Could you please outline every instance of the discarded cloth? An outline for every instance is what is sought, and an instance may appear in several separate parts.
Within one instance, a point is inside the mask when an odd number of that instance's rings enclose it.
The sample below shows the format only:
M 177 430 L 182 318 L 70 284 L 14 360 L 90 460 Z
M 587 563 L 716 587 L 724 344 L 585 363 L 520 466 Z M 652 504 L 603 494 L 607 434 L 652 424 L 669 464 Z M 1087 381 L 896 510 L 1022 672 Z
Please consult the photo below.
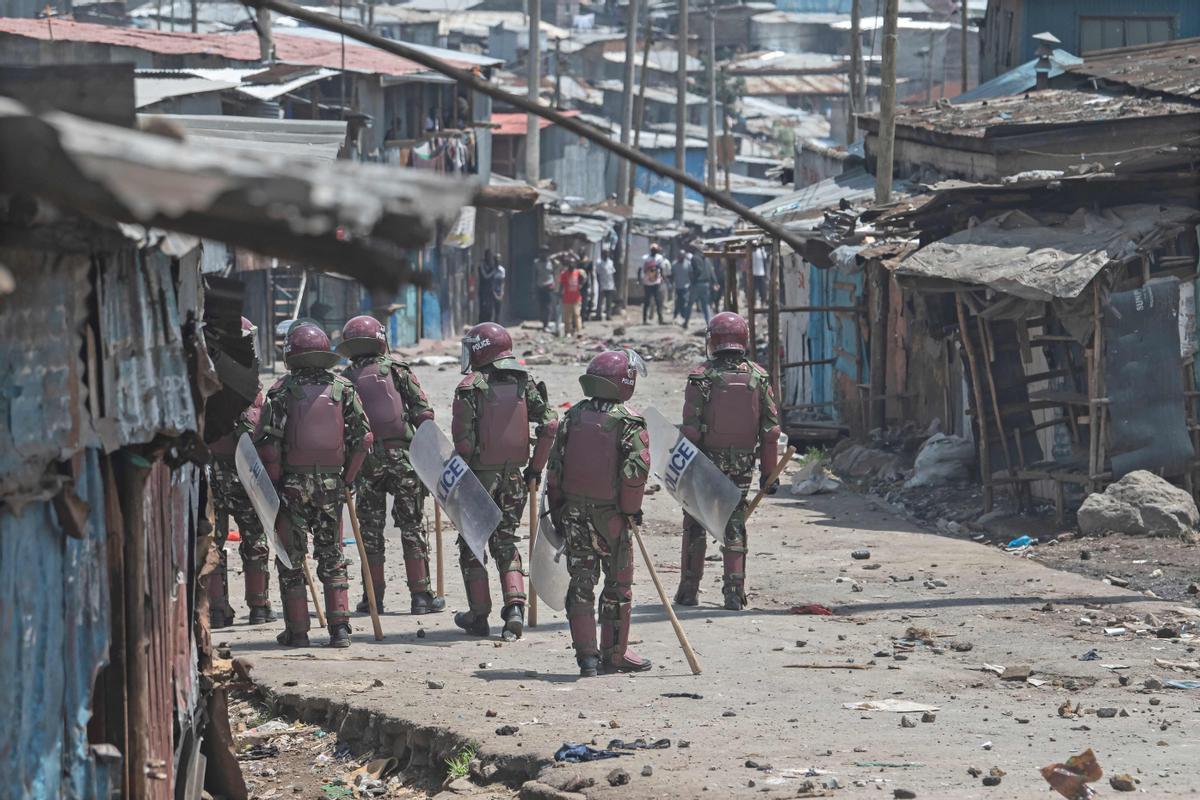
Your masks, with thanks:
M 665 738 L 649 743 L 644 738 L 639 738 L 634 741 L 628 743 L 620 739 L 611 739 L 607 747 L 611 750 L 628 750 L 651 749 L 669 749 L 671 744 L 670 740 Z
M 794 606 L 789 609 L 789 614 L 802 615 L 809 615 L 830 616 L 834 614 L 830 609 L 822 605 L 814 603 L 797 606 Z
M 570 763 L 577 763 L 594 761 L 618 757 L 630 754 L 607 750 L 599 750 L 587 745 L 568 743 L 564 743 L 556 752 L 554 756 L 555 761 L 560 761 Z

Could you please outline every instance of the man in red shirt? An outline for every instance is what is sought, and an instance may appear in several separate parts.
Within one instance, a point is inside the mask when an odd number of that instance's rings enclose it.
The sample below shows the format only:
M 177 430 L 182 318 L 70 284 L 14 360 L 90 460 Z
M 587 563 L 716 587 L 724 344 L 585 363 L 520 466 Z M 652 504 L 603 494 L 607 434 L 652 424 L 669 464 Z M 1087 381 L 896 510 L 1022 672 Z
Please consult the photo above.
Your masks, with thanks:
M 559 275 L 559 285 L 561 290 L 562 312 L 565 335 L 579 337 L 582 333 L 581 307 L 584 287 L 586 282 L 586 273 L 577 266 L 576 262 L 570 261 Z

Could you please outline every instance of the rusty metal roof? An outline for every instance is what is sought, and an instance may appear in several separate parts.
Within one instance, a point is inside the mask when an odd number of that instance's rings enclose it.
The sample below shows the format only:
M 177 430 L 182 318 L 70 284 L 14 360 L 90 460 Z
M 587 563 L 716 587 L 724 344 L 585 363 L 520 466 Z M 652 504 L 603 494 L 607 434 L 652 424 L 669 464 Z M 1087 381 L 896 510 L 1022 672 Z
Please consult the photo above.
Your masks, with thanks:
M 256 34 L 250 31 L 214 34 L 155 31 L 78 22 L 57 18 L 51 20 L 16 18 L 0 18 L 0 33 L 45 41 L 104 44 L 166 55 L 212 55 L 238 61 L 257 63 L 261 61 L 260 43 Z M 343 48 L 339 41 L 291 33 L 273 32 L 273 40 L 278 61 L 341 69 Z M 395 76 L 404 76 L 425 72 L 425 68 L 413 62 L 372 47 L 345 42 L 345 70 L 350 71 Z M 469 70 L 473 64 L 448 58 L 445 62 Z
M 789 75 L 762 75 L 748 74 L 744 76 L 745 96 L 814 95 L 842 95 L 848 93 L 848 77 L 843 74 L 811 74 Z
M 1095 52 L 1086 56 L 1083 63 L 1067 67 L 1069 73 L 1125 85 L 1139 90 L 1200 100 L 1200 38 L 1190 38 L 1169 42 Z
M 1041 128 L 1139 118 L 1149 118 L 1200 113 L 1200 106 L 1154 98 L 1104 95 L 1079 91 L 1051 89 L 983 101 L 952 105 L 948 103 L 916 108 L 901 108 L 897 115 L 897 127 L 928 130 L 939 133 L 981 138 L 1028 132 Z M 868 115 L 864 117 L 877 125 L 878 115 Z
M 285 156 L 275 153 L 206 148 L 162 136 L 97 123 L 57 111 L 34 117 L 19 103 L 0 97 L 0 188 L 17 187 L 71 210 L 222 241 L 313 266 L 335 268 L 369 286 L 393 289 L 415 277 L 400 249 L 421 246 L 435 235 L 438 225 L 451 225 L 461 207 L 473 201 L 480 187 L 473 181 L 381 165 Z

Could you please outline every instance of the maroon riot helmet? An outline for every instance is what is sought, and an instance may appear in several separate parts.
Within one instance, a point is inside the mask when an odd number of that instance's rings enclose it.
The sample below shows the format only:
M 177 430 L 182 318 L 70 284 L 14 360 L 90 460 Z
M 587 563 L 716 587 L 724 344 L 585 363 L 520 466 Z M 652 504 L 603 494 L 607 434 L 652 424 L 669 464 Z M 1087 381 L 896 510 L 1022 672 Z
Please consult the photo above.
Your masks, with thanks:
M 341 358 L 330 350 L 330 343 L 327 335 L 318 324 L 310 320 L 298 320 L 289 327 L 286 335 L 284 347 L 284 358 L 286 366 L 290 369 L 312 367 L 328 369 L 335 365 Z
M 745 354 L 749 346 L 749 329 L 746 321 L 739 315 L 733 312 L 726 311 L 714 315 L 709 322 L 706 333 L 707 350 L 710 355 L 725 351 L 737 351 Z
M 590 361 L 585 374 L 579 378 L 582 389 L 588 397 L 624 402 L 631 398 L 635 390 L 637 375 L 647 375 L 647 369 L 644 361 L 635 351 L 627 349 L 618 351 L 607 351 L 599 354 Z
M 490 365 L 500 369 L 522 369 L 512 354 L 512 338 L 504 327 L 494 322 L 484 322 L 472 327 L 463 338 L 460 362 L 460 367 L 463 374 Z
M 383 324 L 373 316 L 367 315 L 360 315 L 352 318 L 344 325 L 342 332 L 342 340 L 336 348 L 338 353 L 347 357 L 374 354 L 382 354 L 387 352 L 388 348 L 386 336 Z

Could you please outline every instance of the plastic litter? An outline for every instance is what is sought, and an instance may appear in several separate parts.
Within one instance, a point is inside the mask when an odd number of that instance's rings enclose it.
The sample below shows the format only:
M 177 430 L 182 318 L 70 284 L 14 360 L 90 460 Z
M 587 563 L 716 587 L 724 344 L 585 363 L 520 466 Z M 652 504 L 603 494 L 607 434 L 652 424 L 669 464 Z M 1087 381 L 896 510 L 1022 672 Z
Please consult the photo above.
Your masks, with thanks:
M 1100 656 L 1097 650 L 1093 648 L 1080 656 L 1078 660 L 1083 661 L 1095 661 L 1100 659 Z
M 1008 543 L 1007 548 L 1011 550 L 1022 549 L 1038 543 L 1038 540 L 1027 535 L 1023 535 L 1012 540 Z
M 1200 689 L 1200 680 L 1165 680 L 1162 685 L 1172 688 L 1186 690 L 1191 690 Z
M 569 763 L 577 763 L 594 761 L 619 757 L 631 753 L 623 753 L 610 750 L 600 750 L 586 745 L 570 743 L 564 743 L 554 754 L 554 760 Z
M 1102 778 L 1103 772 L 1091 748 L 1084 752 L 1071 757 L 1064 763 L 1055 763 L 1042 768 L 1040 773 L 1053 789 L 1071 800 L 1086 800 L 1095 794 L 1094 790 L 1086 785 Z

